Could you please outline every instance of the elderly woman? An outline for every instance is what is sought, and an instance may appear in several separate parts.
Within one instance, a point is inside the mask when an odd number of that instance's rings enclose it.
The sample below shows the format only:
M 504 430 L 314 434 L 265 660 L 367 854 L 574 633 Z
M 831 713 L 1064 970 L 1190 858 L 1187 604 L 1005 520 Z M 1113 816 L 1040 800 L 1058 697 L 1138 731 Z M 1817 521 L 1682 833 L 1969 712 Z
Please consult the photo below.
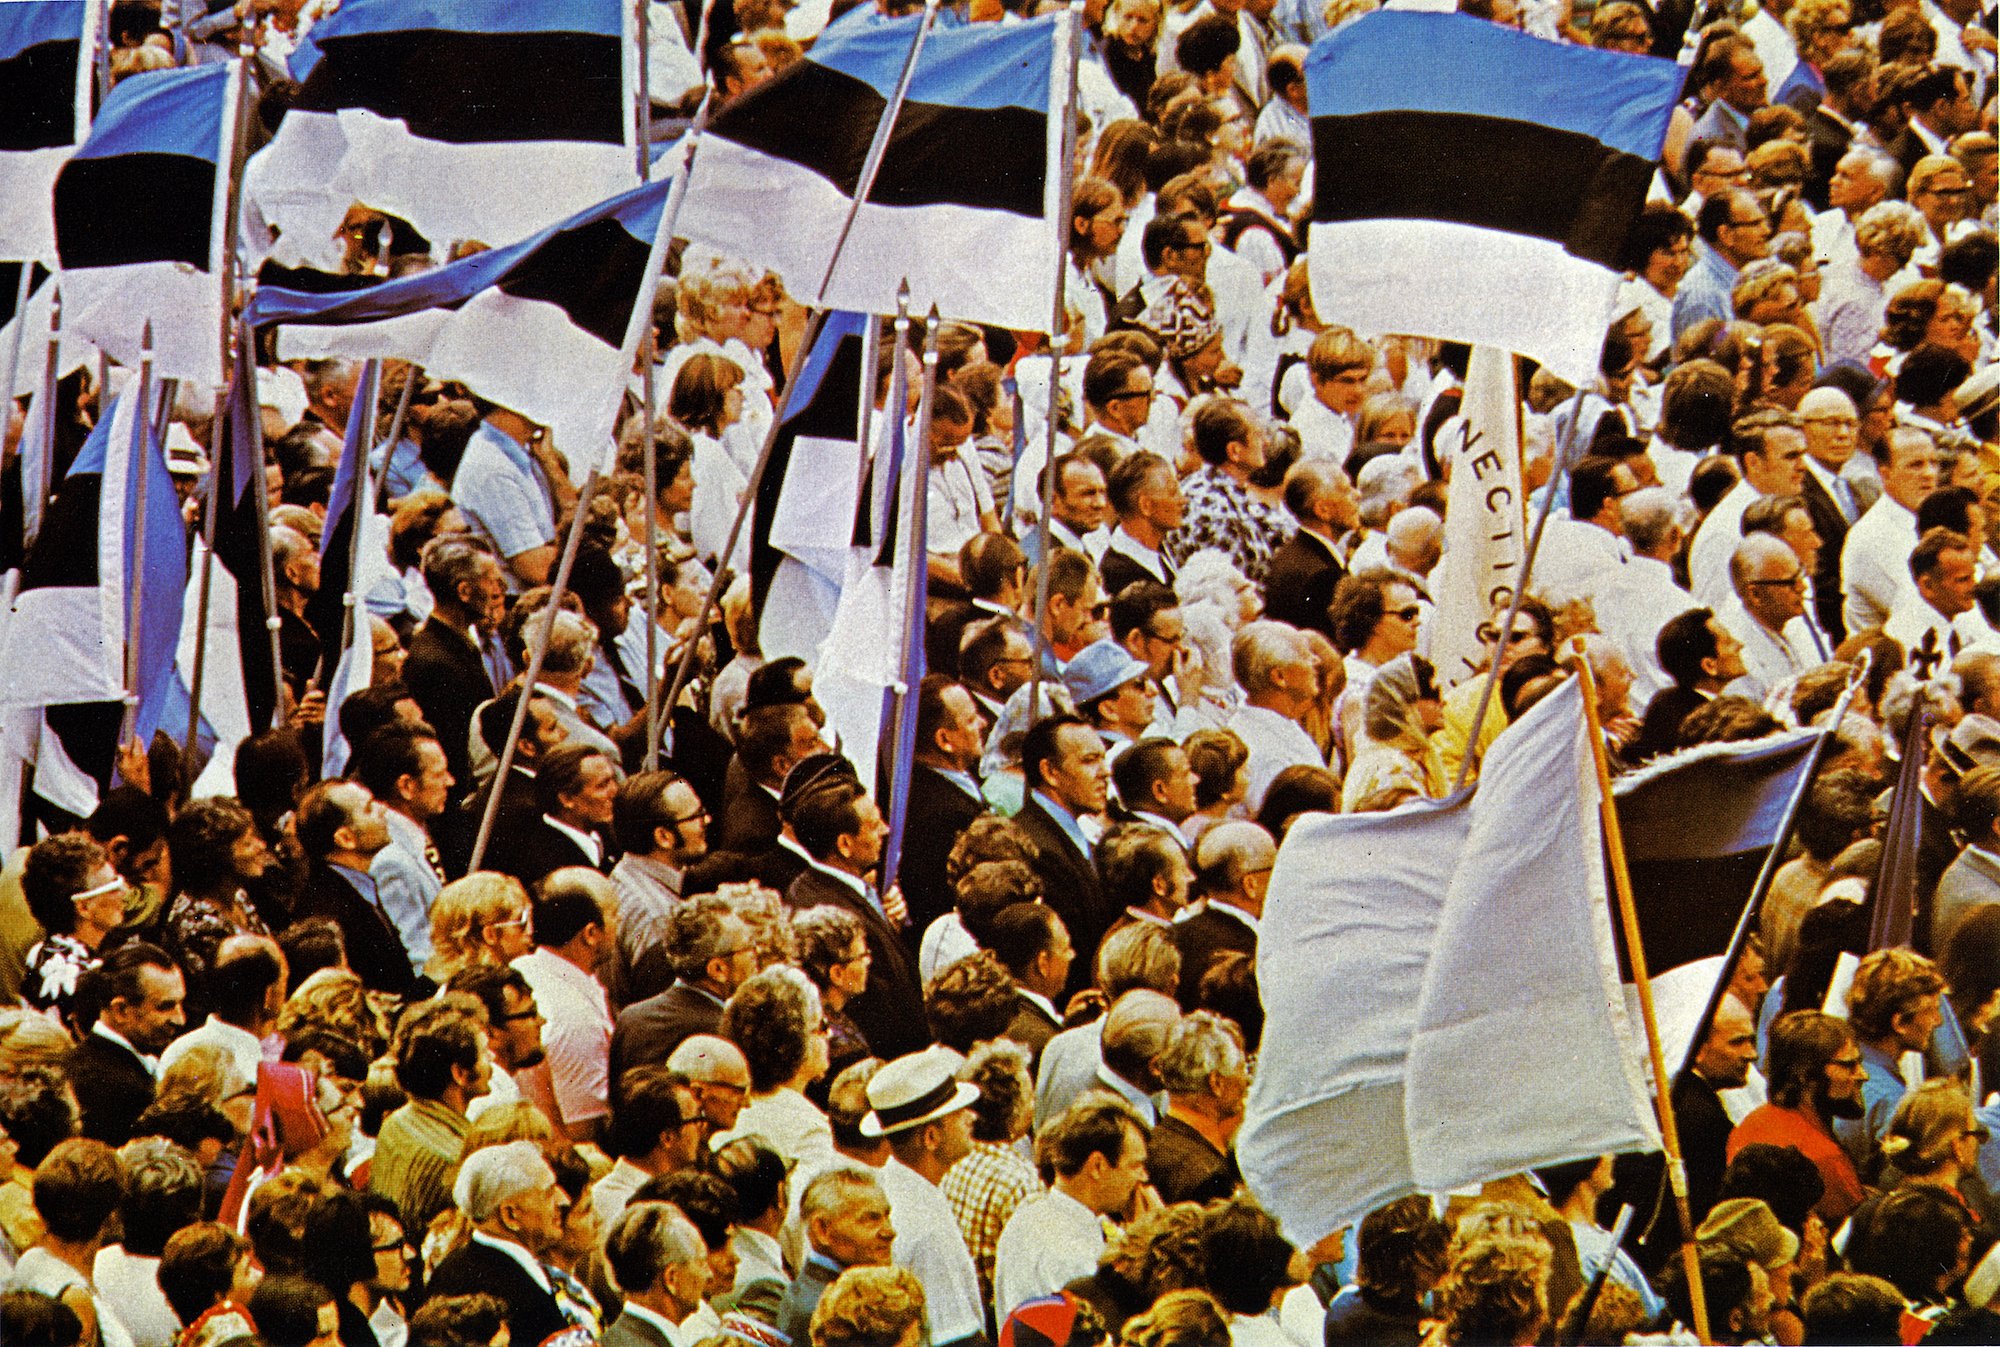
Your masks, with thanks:
M 1403 791 L 1430 798 L 1443 798 L 1449 784 L 1437 751 L 1428 736 L 1442 724 L 1441 698 L 1430 662 L 1412 652 L 1393 659 L 1379 669 L 1368 686 L 1363 707 L 1364 741 L 1344 781 L 1341 804 L 1343 811 L 1354 811 L 1359 803 L 1384 790 Z
M 1974 1230 L 1975 1259 L 2000 1236 L 2000 1208 L 1981 1177 L 1979 1158 L 1988 1131 L 1974 1116 L 1973 1107 L 1962 1086 L 1953 1079 L 1933 1079 L 1904 1095 L 1880 1144 L 1888 1169 L 1882 1177 L 1883 1188 L 1924 1186 L 1943 1194 L 1961 1211 Z M 1869 1210 L 1868 1202 L 1855 1212 L 1858 1219 Z M 1864 1228 L 1857 1218 L 1856 1229 Z
M 432 957 L 425 966 L 426 975 L 441 986 L 466 967 L 505 964 L 535 949 L 529 897 L 518 879 L 495 872 L 480 870 L 444 886 L 431 908 Z
M 827 1035 L 828 1064 L 823 1079 L 831 1082 L 848 1066 L 871 1055 L 865 1037 L 844 1010 L 845 1003 L 866 990 L 871 958 L 860 919 L 834 905 L 820 905 L 798 912 L 791 922 L 798 946 L 799 964 L 819 992 Z
M 80 1033 L 86 1027 L 76 1021 L 74 1001 L 82 973 L 98 964 L 97 952 L 108 934 L 124 921 L 126 885 L 115 873 L 103 849 L 84 832 L 49 837 L 30 849 L 20 883 L 29 911 L 42 928 L 43 938 L 28 948 L 20 990 L 23 1000 Z
M 831 1126 L 825 1115 L 805 1097 L 804 1088 L 827 1072 L 827 1035 L 819 994 L 805 974 L 795 968 L 779 966 L 754 975 L 738 988 L 725 1007 L 719 1031 L 743 1052 L 750 1077 L 749 1101 L 728 1138 L 755 1133 L 787 1160 L 795 1164 L 830 1165 L 835 1159 Z
M 112 1307 L 101 1297 L 93 1281 L 96 1255 L 107 1242 L 107 1231 L 127 1189 L 126 1175 L 116 1152 L 102 1142 L 76 1137 L 58 1144 L 36 1169 L 33 1190 L 36 1211 L 45 1227 L 41 1239 L 21 1256 L 7 1284 L 11 1290 L 34 1290 L 57 1298 L 77 1315 L 84 1325 L 84 1342 L 100 1347 L 133 1347 L 133 1338 Z

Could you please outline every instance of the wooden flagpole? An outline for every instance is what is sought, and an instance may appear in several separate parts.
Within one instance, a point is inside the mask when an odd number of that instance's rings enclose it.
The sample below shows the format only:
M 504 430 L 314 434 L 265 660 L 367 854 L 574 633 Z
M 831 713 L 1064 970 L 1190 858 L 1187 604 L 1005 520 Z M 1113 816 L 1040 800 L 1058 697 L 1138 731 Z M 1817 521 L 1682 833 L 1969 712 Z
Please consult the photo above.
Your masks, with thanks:
M 1681 1250 L 1697 1338 L 1704 1344 L 1712 1342 L 1688 1196 L 1687 1174 L 1671 1099 L 1671 1077 L 1667 1070 L 1652 987 L 1646 964 L 1598 709 L 1596 684 L 1581 640 L 1573 645 L 1589 740 L 1600 791 L 1600 813 L 1611 878 L 1643 1020 L 1652 1067 L 1656 1107 L 1671 1186 L 1683 1232 Z

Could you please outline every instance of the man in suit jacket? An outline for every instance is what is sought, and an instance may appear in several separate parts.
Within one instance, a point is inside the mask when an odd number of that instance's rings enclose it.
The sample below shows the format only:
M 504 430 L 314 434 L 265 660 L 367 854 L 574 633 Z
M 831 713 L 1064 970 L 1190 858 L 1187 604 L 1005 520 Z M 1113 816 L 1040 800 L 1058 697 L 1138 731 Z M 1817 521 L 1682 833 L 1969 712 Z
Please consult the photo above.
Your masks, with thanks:
M 683 1041 L 696 1035 L 717 1033 L 726 1001 L 757 968 L 753 940 L 748 926 L 731 912 L 724 900 L 711 896 L 682 903 L 667 920 L 661 946 L 677 978 L 665 991 L 626 1007 L 616 1019 L 609 1051 L 613 1086 L 633 1066 L 661 1064 Z
M 1284 498 L 1288 509 L 1298 521 L 1299 529 L 1273 553 L 1265 584 L 1266 616 L 1332 637 L 1332 625 L 1326 609 L 1334 590 L 1348 569 L 1338 550 L 1339 540 L 1359 524 L 1357 492 L 1341 466 L 1329 460 L 1308 459 L 1294 465 L 1285 477 Z
M 1689 139 L 1727 145 L 1741 153 L 1747 152 L 1747 130 L 1749 117 L 1766 105 L 1769 91 L 1762 60 L 1748 37 L 1724 37 L 1711 43 L 1695 84 L 1707 84 L 1716 97 L 1694 127 Z
M 926 641 L 927 663 L 932 670 L 957 676 L 959 652 L 966 630 L 976 623 L 1003 616 L 1017 616 L 1024 594 L 1028 563 L 1019 546 L 1006 534 L 979 532 L 960 548 L 958 560 L 961 579 L 971 597 L 967 602 L 955 604 L 928 623 Z
M 562 1202 L 554 1174 L 533 1142 L 519 1141 L 477 1150 L 464 1163 L 454 1184 L 454 1196 L 474 1227 L 469 1240 L 444 1258 L 426 1284 L 426 1299 L 477 1293 L 496 1295 L 505 1303 L 511 1341 L 539 1344 L 575 1325 L 560 1299 L 541 1255 L 555 1245 L 563 1233 Z
M 800 1214 L 806 1237 L 806 1250 L 798 1274 L 788 1288 L 779 1309 L 776 1327 L 796 1344 L 810 1343 L 809 1324 L 820 1298 L 849 1266 L 889 1266 L 895 1237 L 889 1199 L 871 1171 L 855 1162 L 821 1172 L 808 1182 L 800 1199 Z
M 495 831 L 484 867 L 513 875 L 531 890 L 556 869 L 580 866 L 608 874 L 613 859 L 610 838 L 613 805 L 619 785 L 618 765 L 596 748 L 566 741 L 538 760 L 534 785 L 538 814 L 504 836 Z
M 504 609 L 506 590 L 497 558 L 469 538 L 448 538 L 426 549 L 423 575 L 436 603 L 431 616 L 414 636 L 401 675 L 428 722 L 438 733 L 454 783 L 452 801 L 462 800 L 473 788 L 469 737 L 476 708 L 494 697 L 497 690 L 486 659 L 485 642 Z
M 1655 695 L 1644 713 L 1639 734 L 1626 749 L 1625 758 L 1634 765 L 1676 750 L 1681 722 L 1745 672 L 1741 642 L 1717 621 L 1709 608 L 1694 608 L 1667 621 L 1656 639 L 1656 651 L 1663 669 L 1675 683 Z
M 1821 544 L 1813 574 L 1815 616 L 1829 641 L 1836 646 L 1846 639 L 1841 582 L 1841 557 L 1849 529 L 1860 516 L 1860 507 L 1840 472 L 1857 450 L 1859 420 L 1852 402 L 1844 391 L 1831 386 L 1810 390 L 1800 402 L 1798 413 L 1807 441 L 1806 469 L 1800 493 Z
M 1023 767 L 1032 788 L 1016 820 L 1039 851 L 1033 867 L 1043 884 L 1043 899 L 1064 921 L 1077 955 L 1065 988 L 1066 996 L 1088 985 L 1097 947 L 1115 917 L 1092 860 L 1092 845 L 1079 820 L 1100 815 L 1107 804 L 1109 776 L 1102 739 L 1083 719 L 1068 713 L 1048 716 L 1031 727 L 1023 743 Z
M 946 862 L 961 830 L 988 810 L 976 776 L 989 725 L 966 688 L 943 674 L 928 674 L 920 685 L 917 714 L 916 744 L 909 792 L 903 848 L 897 874 L 914 930 L 920 932 L 953 908 L 956 900 L 946 875 Z
M 677 1347 L 680 1326 L 701 1308 L 708 1279 L 707 1250 L 698 1230 L 687 1217 L 669 1203 L 648 1202 L 627 1207 L 607 1233 L 605 1255 L 625 1295 L 622 1315 L 604 1333 L 601 1347 Z
M 471 853 L 492 792 L 498 787 L 502 793 L 488 843 L 489 854 L 499 839 L 516 836 L 541 814 L 535 796 L 536 766 L 542 755 L 563 743 L 566 736 L 548 699 L 537 695 L 531 700 L 506 783 L 489 780 L 459 806 L 433 822 L 433 831 L 447 876 L 459 879 L 469 870 Z M 480 707 L 476 721 L 483 741 L 496 758 L 501 753 L 520 695 L 516 688 Z M 492 868 L 482 857 L 482 868 Z
M 1242 1120 L 1250 1077 L 1244 1047 L 1225 1019 L 1207 1012 L 1196 1012 L 1183 1018 L 1170 1032 L 1155 1065 L 1169 1102 L 1148 1136 L 1148 1177 L 1164 1203 L 1201 1202 L 1228 1196 L 1242 1180 L 1231 1147 Z
M 117 1148 L 132 1139 L 134 1123 L 155 1098 L 156 1057 L 185 1026 L 183 974 L 169 955 L 155 946 L 135 941 L 112 952 L 85 977 L 98 983 L 104 998 L 95 1024 L 65 1059 L 64 1067 L 81 1111 L 81 1134 Z
M 1118 521 L 1100 561 L 1100 573 L 1107 595 L 1115 597 L 1131 584 L 1147 581 L 1172 587 L 1178 570 L 1160 549 L 1166 537 L 1182 524 L 1186 502 L 1171 463 L 1156 453 L 1142 451 L 1126 456 L 1115 466 L 1107 483 L 1108 498 Z
M 1202 977 L 1222 954 L 1235 951 L 1255 959 L 1258 937 L 1258 925 L 1276 856 L 1276 844 L 1264 828 L 1244 820 L 1221 823 L 1204 833 L 1196 850 L 1196 875 L 1204 900 L 1185 911 L 1172 927 L 1173 940 L 1181 956 L 1181 975 L 1176 997 L 1185 1011 L 1195 1008 Z
M 326 917 L 341 929 L 350 967 L 369 989 L 405 997 L 417 988 L 417 969 L 380 902 L 370 866 L 375 855 L 389 844 L 390 835 L 383 806 L 360 783 L 336 780 L 315 784 L 298 802 L 295 831 L 310 864 L 305 885 L 293 904 L 296 917 Z
M 1061 919 L 1054 911 L 1041 903 L 1017 903 L 1003 910 L 992 922 L 989 947 L 1015 981 L 1018 1009 L 1004 1036 L 1030 1049 L 1031 1068 L 1038 1065 L 1041 1051 L 1063 1026 L 1056 999 L 1062 995 L 1076 953 Z
M 728 767 L 724 785 L 724 801 L 713 844 L 716 849 L 755 856 L 773 844 L 783 828 L 777 806 L 788 773 L 799 761 L 826 750 L 817 726 L 803 703 L 754 707 L 743 713 L 736 757 Z
M 844 1008 L 877 1057 L 891 1059 L 923 1048 L 929 1042 L 921 985 L 913 958 L 879 893 L 866 876 L 878 870 L 888 829 L 875 802 L 851 775 L 832 771 L 786 802 L 792 829 L 810 859 L 808 867 L 786 892 L 786 902 L 794 911 L 826 903 L 853 914 L 862 924 L 871 959 L 867 987 Z

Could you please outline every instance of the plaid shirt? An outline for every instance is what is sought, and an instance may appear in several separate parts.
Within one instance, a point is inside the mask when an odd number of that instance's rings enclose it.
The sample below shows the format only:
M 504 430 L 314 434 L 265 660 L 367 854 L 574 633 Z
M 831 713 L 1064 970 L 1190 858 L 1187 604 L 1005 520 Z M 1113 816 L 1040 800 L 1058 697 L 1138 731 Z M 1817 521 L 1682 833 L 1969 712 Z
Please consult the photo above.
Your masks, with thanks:
M 975 1140 L 972 1150 L 946 1173 L 939 1187 L 955 1214 L 973 1258 L 986 1302 L 991 1303 L 997 1243 L 1006 1223 L 1019 1205 L 1044 1191 L 1034 1165 L 1009 1146 Z
M 1245 486 L 1220 467 L 1206 464 L 1184 483 L 1186 510 L 1182 525 L 1166 538 L 1162 549 L 1175 566 L 1182 566 L 1193 553 L 1210 548 L 1225 552 L 1247 579 L 1262 587 L 1273 551 L 1289 538 L 1296 525 L 1283 514 L 1255 499 Z

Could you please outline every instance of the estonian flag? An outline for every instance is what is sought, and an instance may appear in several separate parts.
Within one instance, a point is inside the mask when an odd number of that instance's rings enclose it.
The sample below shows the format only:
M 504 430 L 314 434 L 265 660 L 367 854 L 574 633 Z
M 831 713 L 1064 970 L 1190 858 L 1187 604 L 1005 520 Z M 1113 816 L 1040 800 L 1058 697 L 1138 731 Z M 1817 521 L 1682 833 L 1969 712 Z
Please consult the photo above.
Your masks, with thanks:
M 410 222 L 436 241 L 476 239 L 493 245 L 514 240 L 634 186 L 635 10 L 617 0 L 347 0 L 318 24 L 291 64 L 303 87 L 272 143 L 259 153 L 246 180 L 245 195 L 283 235 L 281 261 L 331 264 L 326 252 L 346 210 L 356 201 Z
M 93 64 L 99 6 L 91 0 L 12 0 L 0 5 L 0 260 L 53 259 L 57 248 L 49 207 L 57 173 L 89 131 L 92 108 Z
M 1685 71 L 1670 62 L 1546 41 L 1467 15 L 1380 11 L 1343 26 L 1313 46 L 1306 66 L 1316 179 L 1309 249 L 1314 307 L 1321 317 L 1366 331 L 1406 332 L 1497 347 L 1530 356 L 1577 384 L 1593 378 L 1620 276 L 1615 265 L 1629 227 L 1640 211 Z
M 357 528 L 362 548 L 386 548 L 387 541 L 377 521 L 368 480 L 368 460 L 372 444 L 378 396 L 380 366 L 378 360 L 366 363 L 356 389 L 342 452 L 332 485 L 319 554 L 319 589 L 308 602 L 306 617 L 320 638 L 322 650 L 319 682 L 327 691 L 328 718 L 324 729 L 322 777 L 336 777 L 344 771 L 350 747 L 338 727 L 338 709 L 348 696 L 371 685 L 373 644 L 366 609 L 360 604 L 356 581 L 356 549 Z
M 117 398 L 110 414 L 91 435 L 59 485 L 26 559 L 0 657 L 0 705 L 47 706 L 47 722 L 75 774 L 51 759 L 46 735 L 36 789 L 71 812 L 95 799 L 85 780 L 108 786 L 126 691 L 126 649 L 132 585 L 140 585 L 133 678 L 137 700 L 135 731 L 144 743 L 184 701 L 175 695 L 174 664 L 188 564 L 186 536 L 172 479 L 135 383 Z M 139 502 L 145 496 L 144 555 L 139 556 Z
M 223 381 L 221 272 L 226 248 L 226 207 L 243 77 L 241 61 L 184 69 L 149 72 L 122 80 L 103 108 L 86 141 L 59 173 L 54 192 L 55 233 L 62 270 L 63 321 L 117 361 L 137 368 L 142 329 L 152 322 L 156 376 L 215 387 Z
M 218 474 L 213 560 L 210 566 L 199 700 L 204 743 L 214 750 L 208 769 L 196 784 L 195 796 L 233 793 L 233 750 L 245 737 L 272 727 L 277 709 L 276 672 L 263 577 L 261 531 L 265 526 L 266 489 L 261 456 L 261 412 L 257 403 L 256 370 L 249 358 L 249 333 L 242 332 L 222 418 L 213 437 L 211 472 Z M 196 634 L 203 624 L 200 603 L 201 541 L 197 539 L 192 581 L 186 586 L 177 663 L 182 686 L 193 688 Z
M 671 183 L 663 180 L 634 189 L 511 246 L 478 253 L 439 269 L 360 289 L 321 293 L 269 284 L 259 288 L 247 312 L 252 326 L 280 325 L 280 359 L 336 355 L 354 358 L 401 357 L 421 366 L 434 378 L 462 381 L 481 396 L 553 429 L 556 444 L 571 455 L 607 453 L 632 360 L 624 351 L 637 301 L 644 292 L 650 314 L 649 260 Z
M 830 309 L 894 313 L 900 284 L 907 278 L 912 312 L 936 305 L 945 316 L 1025 331 L 1046 328 L 1052 311 L 1068 62 L 1068 19 L 1057 13 L 1014 25 L 978 24 L 932 30 L 926 40 L 877 176 L 842 251 L 824 302 Z M 793 293 L 810 300 L 817 292 L 855 193 L 877 124 L 893 95 L 922 17 L 848 26 L 825 33 L 807 58 L 721 110 L 701 141 L 678 234 L 775 270 Z

